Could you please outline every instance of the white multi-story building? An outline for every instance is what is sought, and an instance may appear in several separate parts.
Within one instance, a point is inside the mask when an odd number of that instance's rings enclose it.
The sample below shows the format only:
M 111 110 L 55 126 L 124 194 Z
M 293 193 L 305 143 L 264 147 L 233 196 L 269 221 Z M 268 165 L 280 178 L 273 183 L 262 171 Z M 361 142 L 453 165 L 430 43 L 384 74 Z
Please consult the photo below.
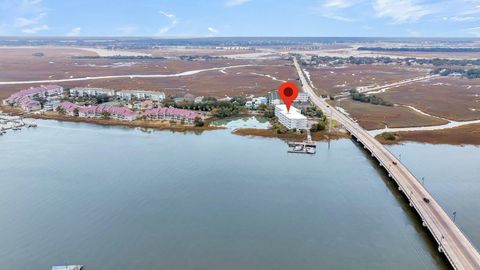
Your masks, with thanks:
M 71 88 L 69 92 L 71 96 L 84 97 L 84 96 L 93 97 L 100 95 L 115 96 L 115 90 L 109 89 L 100 88 L 82 87 L 74 87 L 76 88 Z
M 280 123 L 289 129 L 307 129 L 307 117 L 301 114 L 299 110 L 291 105 L 289 111 L 287 111 L 286 105 L 282 104 L 280 105 L 276 105 L 275 108 L 275 115 L 278 119 Z
M 305 92 L 299 92 L 297 97 L 294 101 L 294 102 L 299 103 L 307 103 L 309 100 L 309 94 Z
M 135 97 L 140 100 L 144 100 L 149 99 L 155 101 L 161 101 L 165 99 L 165 94 L 162 92 L 149 91 L 139 90 L 123 90 L 117 92 L 117 96 L 124 100 L 129 100 Z

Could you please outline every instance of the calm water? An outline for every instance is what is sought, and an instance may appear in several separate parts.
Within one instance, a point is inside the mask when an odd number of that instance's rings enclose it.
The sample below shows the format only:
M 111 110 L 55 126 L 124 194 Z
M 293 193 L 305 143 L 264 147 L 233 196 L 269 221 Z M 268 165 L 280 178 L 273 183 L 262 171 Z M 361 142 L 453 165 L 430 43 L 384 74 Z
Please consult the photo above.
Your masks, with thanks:
M 170 269 L 174 270 L 205 269 L 211 270 L 286 269 L 446 269 L 445 263 L 412 212 L 392 185 L 362 150 L 349 139 L 319 144 L 316 156 L 286 154 L 286 144 L 280 140 L 242 137 L 229 134 L 226 130 L 208 132 L 201 135 L 164 132 L 147 133 L 132 129 L 40 120 L 38 129 L 30 129 L 0 137 L 0 269 L 50 269 L 51 265 L 69 263 L 86 265 L 88 269 Z M 441 185 L 435 193 L 442 193 Z
M 246 128 L 267 129 L 271 127 L 270 123 L 268 119 L 268 118 L 263 117 L 259 116 L 253 116 L 249 117 L 239 117 L 224 119 L 217 120 L 211 123 L 214 125 L 219 126 L 221 126 L 231 130 L 241 128 Z
M 480 248 L 480 147 L 476 146 L 463 146 L 437 145 L 413 143 L 406 143 L 408 144 L 390 147 L 391 151 L 401 158 L 402 160 L 418 179 L 424 178 L 423 182 L 425 186 L 429 191 L 441 204 L 447 213 L 453 218 L 453 212 L 457 212 L 456 221 L 458 225 L 476 247 Z

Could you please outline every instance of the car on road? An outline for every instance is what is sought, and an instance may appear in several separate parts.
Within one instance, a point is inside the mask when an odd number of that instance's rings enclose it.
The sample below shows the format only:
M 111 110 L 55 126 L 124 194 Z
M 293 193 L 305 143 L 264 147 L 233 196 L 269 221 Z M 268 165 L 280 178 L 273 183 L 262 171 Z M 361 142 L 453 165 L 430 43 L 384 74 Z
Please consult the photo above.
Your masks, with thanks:
M 393 166 L 394 165 L 397 165 L 397 162 L 396 161 L 392 161 Z
M 424 202 L 428 204 L 430 201 L 428 198 L 425 197 L 423 198 Z

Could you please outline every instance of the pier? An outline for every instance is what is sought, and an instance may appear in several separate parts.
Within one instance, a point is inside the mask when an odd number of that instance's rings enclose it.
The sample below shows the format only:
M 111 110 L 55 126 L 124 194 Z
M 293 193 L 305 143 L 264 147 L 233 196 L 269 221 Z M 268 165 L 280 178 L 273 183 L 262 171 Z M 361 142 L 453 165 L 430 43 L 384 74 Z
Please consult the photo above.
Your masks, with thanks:
M 316 144 L 312 139 L 311 134 L 309 129 L 306 129 L 307 136 L 306 140 L 302 142 L 298 142 L 288 141 L 287 143 L 289 148 L 287 152 L 290 153 L 311 154 L 315 154 L 316 152 Z
M 14 131 L 23 129 L 21 128 L 24 127 L 36 127 L 37 125 L 36 123 L 32 121 L 28 123 L 26 123 L 24 118 L 19 116 L 13 116 L 0 112 L 0 135 L 4 135 L 9 130 L 14 130 Z

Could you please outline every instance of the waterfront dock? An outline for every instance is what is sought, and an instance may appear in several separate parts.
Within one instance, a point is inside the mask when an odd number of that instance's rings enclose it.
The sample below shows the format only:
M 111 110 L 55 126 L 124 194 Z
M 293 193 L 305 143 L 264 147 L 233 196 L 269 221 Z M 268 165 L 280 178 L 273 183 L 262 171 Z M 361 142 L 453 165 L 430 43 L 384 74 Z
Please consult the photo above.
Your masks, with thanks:
M 288 153 L 292 153 L 309 154 L 315 154 L 316 152 L 316 144 L 313 142 L 306 141 L 302 142 L 293 142 L 289 141 L 288 144 L 289 150 L 288 148 Z
M 24 118 L 19 116 L 14 116 L 10 115 L 0 112 L 0 135 L 6 134 L 5 133 L 9 130 L 14 130 L 14 131 L 23 129 L 21 128 L 24 127 L 37 127 L 37 125 L 34 121 L 28 122 L 26 122 Z
M 310 154 L 315 154 L 316 152 L 316 144 L 312 139 L 311 134 L 309 129 L 306 129 L 307 137 L 306 141 L 300 142 L 288 141 L 287 143 L 289 148 L 287 152 L 289 153 Z

